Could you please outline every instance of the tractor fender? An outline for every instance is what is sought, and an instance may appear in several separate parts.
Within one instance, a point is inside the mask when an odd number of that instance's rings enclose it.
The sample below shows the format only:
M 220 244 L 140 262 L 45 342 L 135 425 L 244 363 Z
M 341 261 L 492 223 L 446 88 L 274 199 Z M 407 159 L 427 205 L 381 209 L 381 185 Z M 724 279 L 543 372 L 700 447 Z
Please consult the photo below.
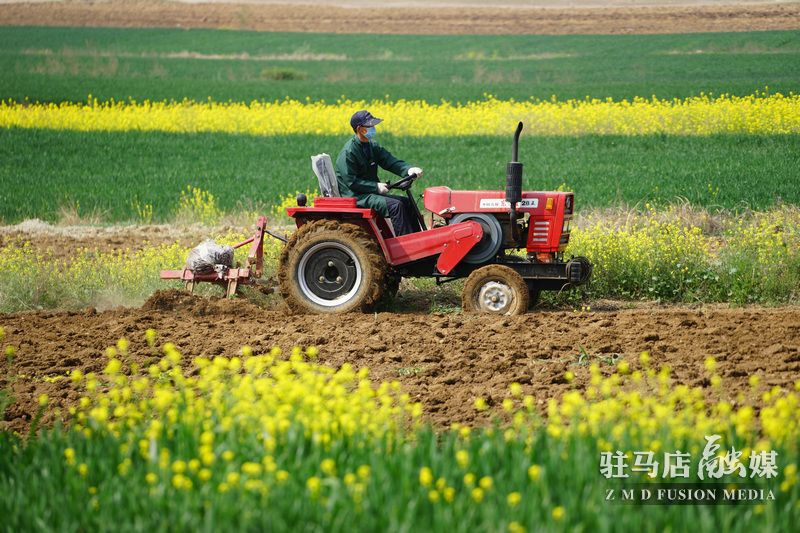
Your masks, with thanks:
M 400 265 L 439 254 L 437 261 L 437 268 L 441 274 L 448 274 L 469 252 L 483 238 L 483 229 L 479 223 L 472 221 L 462 222 L 384 240 L 388 251 L 387 257 L 391 265 Z

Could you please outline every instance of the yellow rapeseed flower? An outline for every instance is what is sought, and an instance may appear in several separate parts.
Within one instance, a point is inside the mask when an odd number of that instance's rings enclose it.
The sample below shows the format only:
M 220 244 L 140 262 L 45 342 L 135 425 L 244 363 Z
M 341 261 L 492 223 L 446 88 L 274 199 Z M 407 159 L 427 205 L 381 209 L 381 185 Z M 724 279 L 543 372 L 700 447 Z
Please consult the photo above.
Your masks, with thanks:
M 474 404 L 474 408 L 479 411 L 484 411 L 488 409 L 488 405 L 485 399 L 481 397 L 479 397 L 475 399 Z
M 5 101 L 0 102 L 0 127 L 90 131 L 162 131 L 178 133 L 215 132 L 257 135 L 273 135 L 312 132 L 319 135 L 342 135 L 348 133 L 348 119 L 353 109 L 369 108 L 386 119 L 383 128 L 387 133 L 408 136 L 487 135 L 506 135 L 518 120 L 535 125 L 539 135 L 570 135 L 593 134 L 632 135 L 660 134 L 699 135 L 742 133 L 753 134 L 792 134 L 800 132 L 800 95 L 756 94 L 746 96 L 723 95 L 716 97 L 702 95 L 680 99 L 636 98 L 618 101 L 595 99 L 504 101 L 493 98 L 461 104 L 443 102 L 434 104 L 419 100 L 377 101 L 357 101 L 343 100 L 333 104 L 292 100 L 244 103 L 183 100 L 179 102 L 98 102 L 54 104 Z
M 315 476 L 313 476 L 307 479 L 306 485 L 308 490 L 312 497 L 318 496 L 320 491 L 321 486 L 321 482 L 319 478 Z
M 155 345 L 157 334 L 156 330 L 152 329 L 153 328 L 148 328 L 145 332 L 146 341 L 152 349 Z
M 113 358 L 109 360 L 109 361 L 104 370 L 104 373 L 111 376 L 115 375 L 120 372 L 121 367 L 121 363 L 117 358 Z
M 505 398 L 502 403 L 502 406 L 503 410 L 510 413 L 514 410 L 514 401 L 510 398 Z
M 320 465 L 320 468 L 323 473 L 329 476 L 334 476 L 336 472 L 336 462 L 332 459 L 328 458 L 323 460 Z
M 419 480 L 420 484 L 424 487 L 429 487 L 433 483 L 434 477 L 432 472 L 429 467 L 421 467 L 419 474 Z
M 457 464 L 462 468 L 466 468 L 469 462 L 469 453 L 465 450 L 458 450 L 455 455 Z
M 262 472 L 262 468 L 261 464 L 254 462 L 248 462 L 243 463 L 241 467 L 242 472 L 250 476 L 259 476 Z
M 129 342 L 128 340 L 124 338 L 120 338 L 117 342 L 116 346 L 119 351 L 126 354 L 129 346 Z

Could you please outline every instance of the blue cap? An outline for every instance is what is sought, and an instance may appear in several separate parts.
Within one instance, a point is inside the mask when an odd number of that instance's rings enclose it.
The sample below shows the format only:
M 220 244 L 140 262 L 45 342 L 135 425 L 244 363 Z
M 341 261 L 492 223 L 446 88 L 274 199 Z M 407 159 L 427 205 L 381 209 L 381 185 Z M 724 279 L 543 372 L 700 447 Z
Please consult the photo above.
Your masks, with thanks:
M 360 110 L 353 114 L 350 120 L 350 124 L 353 130 L 356 131 L 358 127 L 363 126 L 367 127 L 371 127 L 376 125 L 382 121 L 382 119 L 374 117 L 369 111 L 365 110 Z

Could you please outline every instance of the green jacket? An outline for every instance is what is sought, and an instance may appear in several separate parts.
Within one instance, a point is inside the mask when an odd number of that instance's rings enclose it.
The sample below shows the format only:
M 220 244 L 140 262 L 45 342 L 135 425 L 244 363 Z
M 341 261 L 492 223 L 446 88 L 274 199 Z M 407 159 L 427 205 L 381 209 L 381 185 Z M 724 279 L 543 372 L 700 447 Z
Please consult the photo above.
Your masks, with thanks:
M 405 162 L 394 157 L 389 151 L 382 147 L 374 140 L 363 144 L 355 134 L 344 146 L 336 161 L 335 167 L 339 191 L 342 197 L 356 197 L 358 207 L 372 208 L 383 217 L 389 216 L 385 197 L 378 194 L 378 177 L 377 170 L 378 166 L 403 178 L 411 166 Z M 362 145 L 369 146 L 368 155 L 365 155 Z

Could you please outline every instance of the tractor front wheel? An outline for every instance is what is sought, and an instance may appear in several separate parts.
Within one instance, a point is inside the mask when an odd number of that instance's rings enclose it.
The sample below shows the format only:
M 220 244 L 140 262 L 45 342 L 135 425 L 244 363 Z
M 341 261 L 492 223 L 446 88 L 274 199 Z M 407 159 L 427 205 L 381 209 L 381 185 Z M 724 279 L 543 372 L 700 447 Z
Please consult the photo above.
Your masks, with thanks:
M 500 265 L 487 265 L 472 272 L 465 282 L 462 294 L 462 307 L 465 312 L 484 313 L 499 315 L 522 315 L 528 310 L 529 291 L 525 280 L 515 271 L 508 266 Z
M 308 223 L 298 229 L 286 245 L 280 258 L 279 281 L 281 296 L 294 312 L 319 313 L 341 313 L 367 310 L 380 299 L 384 288 L 388 267 L 377 243 L 370 234 L 359 226 L 327 220 Z

